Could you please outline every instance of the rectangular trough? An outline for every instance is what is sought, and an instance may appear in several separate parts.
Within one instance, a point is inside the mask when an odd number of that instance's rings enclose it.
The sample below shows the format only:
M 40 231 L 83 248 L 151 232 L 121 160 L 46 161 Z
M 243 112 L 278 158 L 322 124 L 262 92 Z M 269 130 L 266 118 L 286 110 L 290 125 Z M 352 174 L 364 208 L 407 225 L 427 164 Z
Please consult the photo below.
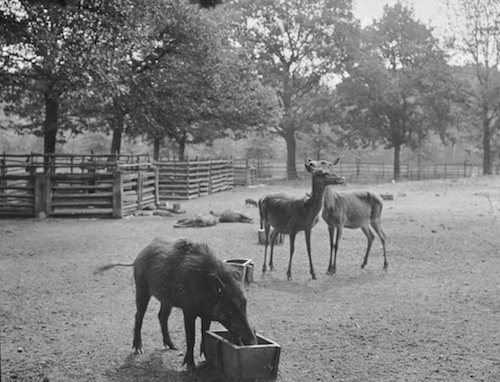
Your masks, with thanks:
M 257 334 L 257 345 L 241 346 L 236 345 L 229 340 L 229 332 L 225 331 L 207 331 L 204 333 L 205 339 L 205 353 L 207 361 L 212 368 L 219 371 L 223 371 L 226 375 L 236 380 L 255 379 L 276 379 L 281 351 L 281 346 L 273 341 Z
M 251 259 L 230 259 L 223 262 L 229 265 L 235 269 L 240 273 L 242 277 L 241 279 L 243 284 L 247 283 L 248 285 L 254 281 L 253 274 L 254 264 Z

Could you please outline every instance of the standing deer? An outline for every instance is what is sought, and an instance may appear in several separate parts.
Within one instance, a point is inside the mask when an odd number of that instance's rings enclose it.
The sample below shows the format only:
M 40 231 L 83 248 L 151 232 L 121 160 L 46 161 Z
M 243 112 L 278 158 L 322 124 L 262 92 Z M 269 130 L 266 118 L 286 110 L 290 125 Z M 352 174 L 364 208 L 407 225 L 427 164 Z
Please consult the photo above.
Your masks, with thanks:
M 369 253 L 375 236 L 370 228 L 370 226 L 374 229 L 382 242 L 384 257 L 384 264 L 383 269 L 387 270 L 388 264 L 386 255 L 385 240 L 385 235 L 381 227 L 380 221 L 383 204 L 382 198 L 378 195 L 370 191 L 338 193 L 327 187 L 324 197 L 324 203 L 322 217 L 328 226 L 330 241 L 330 254 L 329 265 L 327 273 L 331 275 L 336 273 L 336 259 L 339 245 L 342 235 L 343 228 L 355 229 L 360 228 L 366 236 L 368 240 L 368 244 L 365 256 L 361 268 L 364 268 L 367 264 Z M 333 265 L 332 262 L 332 255 L 334 251 Z M 334 242 L 334 235 L 336 229 L 336 236 Z
M 264 262 L 262 270 L 266 272 L 267 249 L 269 244 L 269 238 L 270 226 L 274 229 L 271 235 L 271 248 L 269 264 L 270 270 L 273 270 L 273 250 L 276 236 L 280 233 L 288 234 L 290 238 L 290 252 L 289 263 L 287 273 L 287 279 L 291 281 L 292 275 L 291 267 L 294 250 L 294 243 L 297 232 L 304 230 L 310 266 L 310 272 L 313 279 L 317 279 L 315 273 L 311 256 L 310 237 L 312 229 L 319 219 L 318 216 L 322 206 L 323 197 L 326 186 L 340 184 L 344 183 L 344 178 L 336 176 L 331 170 L 331 165 L 327 168 L 323 167 L 329 162 L 323 161 L 313 161 L 308 159 L 305 164 L 306 170 L 312 174 L 312 191 L 310 195 L 305 197 L 296 197 L 280 192 L 269 194 L 263 197 L 259 201 L 259 208 L 261 223 L 264 227 L 265 231 L 265 245 Z M 339 157 L 333 164 L 337 164 L 340 159 Z

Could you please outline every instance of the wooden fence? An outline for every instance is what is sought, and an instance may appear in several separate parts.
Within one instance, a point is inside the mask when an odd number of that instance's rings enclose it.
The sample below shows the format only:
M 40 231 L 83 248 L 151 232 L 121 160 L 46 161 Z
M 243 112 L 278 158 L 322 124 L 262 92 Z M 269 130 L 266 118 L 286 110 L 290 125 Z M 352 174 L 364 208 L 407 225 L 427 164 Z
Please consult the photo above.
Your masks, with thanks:
M 148 155 L 139 156 L 125 155 L 56 155 L 46 156 L 38 154 L 20 155 L 4 155 L 0 156 L 0 217 L 36 217 L 43 214 L 48 217 L 123 217 L 145 208 L 155 208 L 162 202 L 172 200 L 187 200 L 234 188 L 235 184 L 248 186 L 260 181 L 275 179 L 286 179 L 286 163 L 261 162 L 254 164 L 247 160 L 237 161 L 230 159 L 163 160 L 151 163 Z M 406 163 L 401 166 L 401 180 L 446 179 L 465 177 L 481 173 L 481 167 L 464 164 L 447 164 L 417 165 Z M 391 181 L 393 176 L 392 164 L 381 163 L 341 162 L 337 165 L 338 174 L 344 176 L 350 182 L 382 182 Z M 298 177 L 307 177 L 302 161 L 297 163 Z M 500 174 L 500 166 L 496 164 L 493 168 L 495 174 Z
M 159 195 L 160 201 L 169 200 L 187 200 L 230 189 L 234 187 L 233 167 L 233 163 L 232 159 L 200 159 L 181 161 L 167 159 L 154 162 L 154 166 L 158 168 L 159 176 Z
M 482 173 L 482 167 L 478 165 L 472 165 L 465 163 L 429 163 L 425 164 L 409 163 L 402 163 L 400 169 L 400 180 L 450 179 L 469 177 L 473 175 Z M 337 174 L 345 177 L 348 182 L 360 183 L 390 182 L 393 178 L 393 164 L 382 162 L 345 162 L 341 160 L 337 166 Z M 252 161 L 244 160 L 235 160 L 235 166 L 248 167 L 252 166 L 256 172 L 254 181 L 282 180 L 287 178 L 286 163 L 282 162 L 261 161 L 253 163 Z M 308 177 L 302 161 L 296 162 L 297 173 L 299 177 Z M 493 173 L 500 176 L 500 164 L 493 165 Z
M 49 156 L 48 160 L 39 155 L 9 156 L 4 154 L 1 158 L 0 173 L 0 217 L 37 217 L 43 214 L 48 217 L 124 217 L 144 208 L 156 206 L 159 202 L 158 197 L 158 171 L 150 164 L 142 161 L 141 157 L 129 157 L 125 160 L 117 158 L 113 161 L 100 159 L 93 155 L 92 160 L 86 160 L 86 156 Z

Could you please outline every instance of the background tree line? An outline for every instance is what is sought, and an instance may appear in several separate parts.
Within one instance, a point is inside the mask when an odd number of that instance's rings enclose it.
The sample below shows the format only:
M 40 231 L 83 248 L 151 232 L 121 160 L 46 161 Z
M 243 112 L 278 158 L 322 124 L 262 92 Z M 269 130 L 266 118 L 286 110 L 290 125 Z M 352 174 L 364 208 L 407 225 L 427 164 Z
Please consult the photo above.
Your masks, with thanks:
M 448 2 L 450 37 L 437 38 L 432 28 L 416 18 L 412 8 L 400 2 L 385 6 L 381 17 L 365 27 L 352 14 L 352 0 L 255 0 L 199 1 L 153 0 L 75 1 L 0 0 L 0 101 L 5 117 L 1 128 L 44 137 L 44 153 L 52 153 L 68 133 L 75 134 L 104 131 L 112 135 L 110 153 L 120 152 L 123 137 L 141 137 L 151 144 L 156 158 L 165 144 L 176 149 L 178 156 L 183 157 L 187 146 L 201 143 L 208 145 L 222 137 L 252 139 L 248 152 L 264 156 L 269 147 L 269 137 L 279 137 L 286 145 L 288 179 L 296 178 L 297 144 L 310 155 L 317 157 L 334 156 L 337 149 L 384 148 L 393 151 L 395 180 L 399 178 L 401 149 L 406 148 L 420 152 L 436 136 L 445 144 L 464 140 L 480 149 L 483 155 L 483 174 L 492 174 L 492 160 L 500 157 L 498 136 L 500 93 L 498 30 L 500 8 L 496 0 L 457 0 Z M 453 57 L 460 57 L 460 64 L 451 65 Z

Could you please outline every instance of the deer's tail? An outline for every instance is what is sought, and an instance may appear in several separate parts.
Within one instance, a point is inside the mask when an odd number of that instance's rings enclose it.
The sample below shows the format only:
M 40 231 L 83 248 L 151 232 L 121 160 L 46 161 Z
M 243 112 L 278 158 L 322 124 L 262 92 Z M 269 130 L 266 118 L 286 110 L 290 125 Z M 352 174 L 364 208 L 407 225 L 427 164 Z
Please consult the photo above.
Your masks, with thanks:
M 134 264 L 135 263 L 130 264 L 118 263 L 111 263 L 97 268 L 94 272 L 94 275 L 99 274 L 101 274 L 106 271 L 117 266 L 133 266 Z

